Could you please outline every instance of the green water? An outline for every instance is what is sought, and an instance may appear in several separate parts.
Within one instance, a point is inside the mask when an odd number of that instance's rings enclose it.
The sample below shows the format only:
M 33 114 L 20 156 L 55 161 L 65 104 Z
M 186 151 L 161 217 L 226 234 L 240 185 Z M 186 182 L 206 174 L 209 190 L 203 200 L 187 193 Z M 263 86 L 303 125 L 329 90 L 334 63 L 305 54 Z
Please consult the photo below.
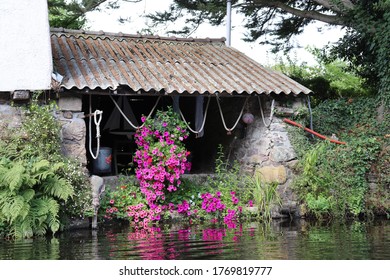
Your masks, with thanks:
M 134 259 L 141 260 L 178 259 L 238 259 L 246 260 L 251 259 L 286 260 L 290 259 L 305 260 L 343 260 L 347 259 L 360 260 L 390 259 L 390 220 L 384 220 L 367 223 L 361 222 L 321 224 L 315 224 L 301 221 L 275 221 L 268 225 L 257 223 L 248 223 L 240 225 L 233 229 L 227 229 L 222 226 L 210 225 L 187 226 L 183 225 L 167 225 L 147 231 L 135 231 L 127 226 L 115 227 L 100 227 L 97 231 L 83 230 L 65 232 L 54 237 L 48 237 L 17 241 L 0 240 L 0 259 L 12 259 L 19 260 L 32 259 L 36 260 L 49 259 L 107 260 L 114 259 L 119 260 Z

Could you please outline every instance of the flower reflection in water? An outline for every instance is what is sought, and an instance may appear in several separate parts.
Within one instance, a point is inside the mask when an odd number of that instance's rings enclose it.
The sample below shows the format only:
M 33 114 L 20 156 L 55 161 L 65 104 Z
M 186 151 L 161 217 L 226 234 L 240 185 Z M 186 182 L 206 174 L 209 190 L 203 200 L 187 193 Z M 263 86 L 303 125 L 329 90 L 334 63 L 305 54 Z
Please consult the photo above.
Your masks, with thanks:
M 120 233 L 117 234 L 110 231 L 106 233 L 109 242 L 110 250 L 109 257 L 119 257 L 112 254 L 120 252 L 122 258 L 150 260 L 175 259 L 180 259 L 193 253 L 201 249 L 199 257 L 206 258 L 222 254 L 227 247 L 237 246 L 240 241 L 240 237 L 244 234 L 242 225 L 239 225 L 234 228 L 230 228 L 225 226 L 218 227 L 216 224 L 212 227 L 204 228 L 199 227 L 183 228 L 177 229 L 167 232 L 158 227 L 154 227 L 135 229 L 127 234 L 125 241 Z M 245 231 L 249 238 L 253 235 L 253 231 Z

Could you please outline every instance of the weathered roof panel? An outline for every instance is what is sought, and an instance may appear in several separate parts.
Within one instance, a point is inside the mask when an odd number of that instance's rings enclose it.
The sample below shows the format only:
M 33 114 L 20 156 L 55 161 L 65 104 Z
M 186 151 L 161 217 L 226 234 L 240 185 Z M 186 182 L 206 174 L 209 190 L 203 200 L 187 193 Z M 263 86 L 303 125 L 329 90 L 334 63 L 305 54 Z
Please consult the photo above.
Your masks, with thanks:
M 176 93 L 201 94 L 214 94 L 222 92 L 230 94 L 272 94 L 309 94 L 311 91 L 283 74 L 266 68 L 239 51 L 224 44 L 224 39 L 202 39 L 149 36 L 58 29 L 51 29 L 51 38 L 54 64 L 57 72 L 64 76 L 61 86 L 67 89 L 89 89 L 114 90 L 121 86 L 127 86 L 135 92 L 163 91 L 168 94 Z

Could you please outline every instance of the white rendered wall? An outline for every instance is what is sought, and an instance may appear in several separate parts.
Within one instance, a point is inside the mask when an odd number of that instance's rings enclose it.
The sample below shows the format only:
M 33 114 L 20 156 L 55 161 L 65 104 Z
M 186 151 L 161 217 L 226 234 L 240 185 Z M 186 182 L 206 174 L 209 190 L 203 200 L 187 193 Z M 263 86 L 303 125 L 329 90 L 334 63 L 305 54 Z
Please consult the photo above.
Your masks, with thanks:
M 29 90 L 42 90 L 50 88 L 52 68 L 52 57 L 50 41 L 50 31 L 48 19 L 48 9 L 46 0 L 0 0 L 0 91 Z

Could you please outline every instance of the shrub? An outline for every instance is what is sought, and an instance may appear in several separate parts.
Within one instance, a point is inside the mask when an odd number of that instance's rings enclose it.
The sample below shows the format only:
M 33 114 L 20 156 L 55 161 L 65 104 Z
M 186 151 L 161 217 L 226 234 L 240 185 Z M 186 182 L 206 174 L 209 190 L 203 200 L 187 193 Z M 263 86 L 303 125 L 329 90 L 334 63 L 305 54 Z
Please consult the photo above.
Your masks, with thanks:
M 53 165 L 49 161 L 36 158 L 29 161 L 12 161 L 5 158 L 1 158 L 0 163 L 0 222 L 5 225 L 7 236 L 14 238 L 32 237 L 34 235 L 43 235 L 49 230 L 54 233 L 59 230 L 60 222 L 58 218 L 61 202 L 66 200 L 73 195 L 73 188 L 65 179 L 58 176 L 57 172 L 62 166 L 61 162 Z
M 342 216 L 358 216 L 380 208 L 381 213 L 389 210 L 384 210 L 386 204 L 376 200 L 380 204 L 374 205 L 367 178 L 370 173 L 378 174 L 378 188 L 384 197 L 389 197 L 389 193 L 386 189 L 388 176 L 385 170 L 386 162 L 384 155 L 389 142 L 385 132 L 390 130 L 390 122 L 388 114 L 381 123 L 376 120 L 376 109 L 377 101 L 373 98 L 364 97 L 352 99 L 327 100 L 313 109 L 314 123 L 314 130 L 327 135 L 334 133 L 348 145 L 337 145 L 320 140 L 311 140 L 312 144 L 303 147 L 299 144 L 305 143 L 301 139 L 297 141 L 293 139 L 292 143 L 300 151 L 301 158 L 299 168 L 299 174 L 295 182 L 295 187 L 300 197 L 307 205 L 310 212 L 317 216 L 325 215 Z M 372 203 L 367 204 L 368 200 Z
M 3 132 L 4 137 L 0 140 L 1 190 L 3 202 L 1 206 L 2 212 L 0 219 L 4 229 L 9 237 L 30 237 L 34 235 L 41 235 L 48 231 L 55 232 L 62 226 L 61 217 L 83 217 L 92 213 L 92 204 L 91 194 L 86 175 L 83 171 L 80 164 L 73 160 L 66 158 L 61 154 L 60 145 L 60 125 L 53 115 L 56 108 L 55 104 L 40 105 L 38 95 L 35 95 L 30 105 L 26 107 L 21 128 L 17 130 L 7 130 Z M 8 213 L 10 209 L 16 210 L 12 213 Z M 9 200 L 13 203 L 5 202 Z

